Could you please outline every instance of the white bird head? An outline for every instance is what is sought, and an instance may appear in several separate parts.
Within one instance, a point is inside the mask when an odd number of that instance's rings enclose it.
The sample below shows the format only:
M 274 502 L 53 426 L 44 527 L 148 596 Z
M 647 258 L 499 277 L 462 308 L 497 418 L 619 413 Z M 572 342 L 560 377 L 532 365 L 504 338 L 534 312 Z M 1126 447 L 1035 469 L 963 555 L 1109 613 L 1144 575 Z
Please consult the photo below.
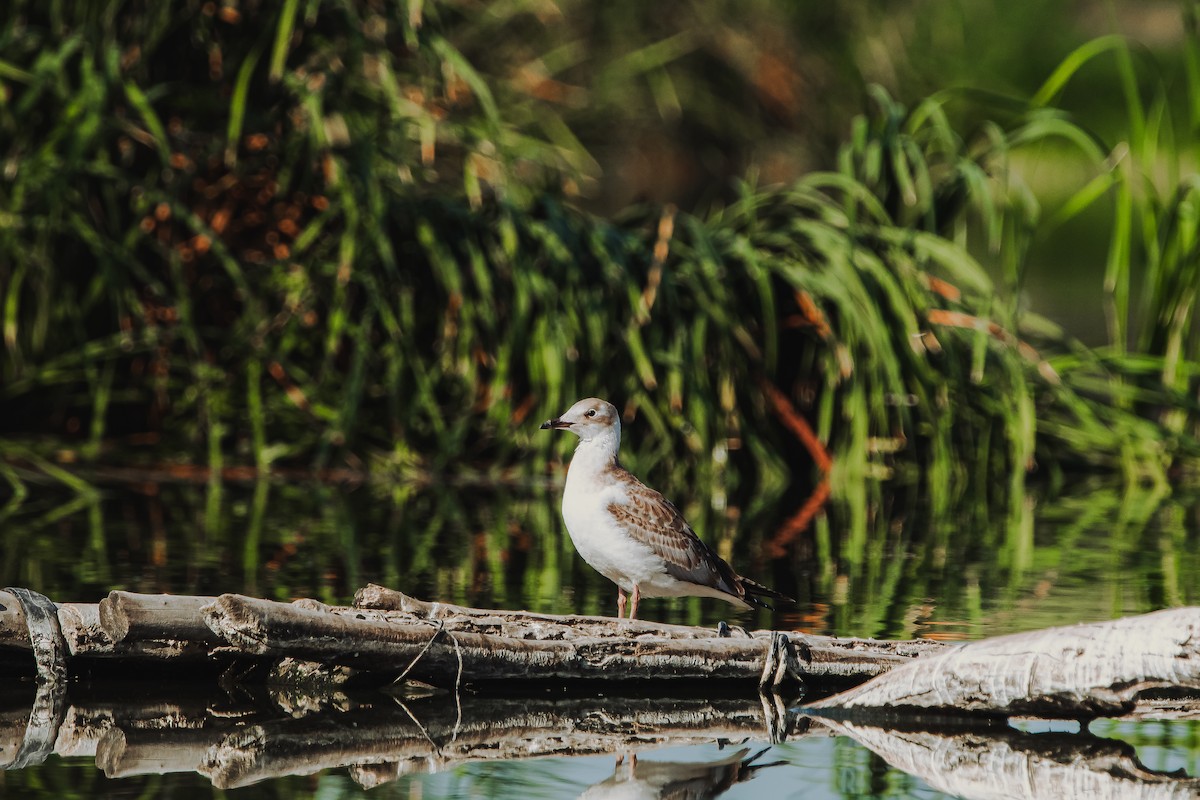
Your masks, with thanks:
M 583 399 L 577 402 L 566 412 L 559 417 L 548 420 L 541 424 L 540 429 L 567 430 L 575 434 L 584 442 L 615 435 L 619 442 L 620 424 L 618 411 L 611 403 L 599 398 L 592 397 Z

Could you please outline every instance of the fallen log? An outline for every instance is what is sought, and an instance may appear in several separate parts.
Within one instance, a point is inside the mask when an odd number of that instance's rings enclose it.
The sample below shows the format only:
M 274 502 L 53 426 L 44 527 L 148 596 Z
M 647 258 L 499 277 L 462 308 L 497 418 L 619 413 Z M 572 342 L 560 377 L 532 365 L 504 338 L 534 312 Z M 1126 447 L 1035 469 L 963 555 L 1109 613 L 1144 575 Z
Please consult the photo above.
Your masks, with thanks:
M 231 673 L 254 680 L 298 681 L 327 686 L 349 680 L 387 681 L 408 670 L 405 676 L 444 688 L 520 679 L 529 681 L 717 679 L 761 686 L 826 685 L 825 692 L 867 679 L 922 654 L 945 648 L 934 642 L 884 642 L 766 631 L 749 632 L 725 625 L 712 629 L 601 617 L 565 616 L 478 609 L 421 601 L 371 585 L 360 592 L 358 607 L 329 607 L 311 600 L 281 603 L 230 595 L 214 598 L 113 592 L 98 604 L 53 602 L 22 589 L 0 597 L 0 640 L 8 653 L 33 654 L 43 680 L 62 671 L 66 662 L 81 665 L 135 661 L 167 665 L 175 661 L 216 665 L 292 661 L 291 668 Z M 30 629 L 26 606 L 35 602 L 39 623 Z M 0 662 L 3 674 L 17 674 L 10 660 Z M 295 667 L 294 661 L 318 662 L 319 667 Z
M 99 624 L 111 641 L 118 644 L 128 639 L 143 641 L 165 640 L 214 646 L 221 643 L 204 622 L 201 610 L 212 598 L 174 595 L 153 595 L 114 591 L 99 603 Z
M 715 679 L 767 686 L 816 682 L 855 683 L 910 660 L 911 654 L 943 649 L 945 645 L 917 642 L 895 643 L 763 631 L 752 634 L 727 628 L 712 630 L 600 617 L 559 617 L 521 612 L 485 611 L 441 604 L 421 604 L 406 597 L 401 603 L 410 610 L 389 611 L 361 608 L 332 608 L 309 600 L 288 604 L 224 594 L 203 610 L 209 628 L 242 652 L 340 664 L 373 671 L 393 672 L 443 688 L 518 680 L 551 681 L 613 681 Z
M 770 643 L 767 639 L 720 637 L 683 639 L 649 635 L 599 637 L 580 635 L 567 639 L 529 639 L 479 633 L 413 619 L 402 621 L 382 617 L 370 618 L 362 612 L 346 613 L 224 594 L 205 609 L 205 621 L 214 632 L 243 652 L 342 664 L 368 670 L 397 673 L 442 688 L 499 681 L 573 679 L 618 680 L 704 678 L 756 681 L 762 677 Z
M 1200 690 L 1200 607 L 1184 607 L 1105 622 L 1081 624 L 1010 635 L 974 642 L 903 665 L 862 685 L 806 706 L 809 711 L 826 714 L 899 713 L 975 713 L 1001 716 L 1024 715 L 1054 718 L 1085 719 L 1103 715 L 1119 716 L 1134 710 L 1140 694 L 1160 688 Z
M 410 680 L 447 690 L 540 690 L 550 685 L 667 686 L 678 695 L 695 691 L 698 681 L 711 693 L 714 680 L 732 691 L 799 689 L 812 696 L 876 680 L 809 708 L 840 712 L 885 709 L 890 713 L 1029 715 L 1081 718 L 1129 713 L 1148 690 L 1190 690 L 1192 697 L 1175 695 L 1151 713 L 1189 714 L 1200 686 L 1200 608 L 1175 609 L 1141 617 L 997 638 L 955 647 L 933 642 L 883 642 L 721 626 L 711 629 L 610 618 L 480 609 L 421 601 L 380 586 L 361 589 L 353 607 L 330 607 L 309 599 L 283 603 L 233 595 L 210 598 L 111 593 L 101 604 L 57 604 L 25 589 L 13 589 L 0 596 L 0 646 L 36 658 L 45 724 L 53 720 L 59 700 L 53 688 L 69 663 L 171 663 L 184 656 L 206 666 L 233 665 L 224 683 L 273 683 L 333 691 L 342 685 Z
M 26 650 L 31 649 L 32 645 L 27 632 L 27 627 L 22 602 L 10 591 L 0 590 L 0 644 L 11 648 Z
M 892 641 L 815 635 L 793 632 L 757 631 L 751 633 L 722 624 L 715 629 L 607 617 L 544 614 L 531 612 L 471 608 L 452 604 L 421 601 L 394 590 L 371 584 L 356 593 L 354 609 L 331 608 L 332 613 L 360 615 L 368 610 L 401 612 L 413 619 L 437 623 L 450 632 L 466 632 L 517 638 L 529 641 L 568 641 L 587 637 L 637 639 L 642 637 L 702 641 L 744 638 L 766 642 L 785 637 L 798 672 L 809 681 L 829 680 L 856 683 L 914 658 L 944 651 L 949 645 L 931 640 Z M 398 618 L 389 614 L 381 618 L 394 620 Z
M 931 642 L 883 642 L 765 631 L 750 633 L 723 625 L 717 630 L 599 617 L 561 616 L 475 609 L 420 601 L 376 586 L 360 592 L 363 607 L 330 607 L 307 599 L 288 604 L 229 595 L 213 598 L 113 592 L 98 605 L 82 603 L 53 604 L 35 593 L 9 594 L 0 615 L 0 645 L 10 645 L 8 652 L 42 654 L 36 662 L 44 681 L 71 660 L 73 664 L 143 662 L 167 665 L 176 660 L 201 663 L 274 662 L 289 659 L 321 663 L 318 669 L 255 670 L 247 673 L 252 679 L 282 681 L 342 682 L 356 677 L 332 667 L 354 667 L 360 679 L 389 680 L 408 669 L 407 677 L 445 688 L 517 679 L 540 681 L 672 679 L 706 678 L 769 686 L 830 683 L 826 691 L 877 675 L 918 655 L 945 647 Z M 40 622 L 32 634 L 25 605 L 37 602 Z M 0 664 L 7 674 L 16 674 L 10 665 Z

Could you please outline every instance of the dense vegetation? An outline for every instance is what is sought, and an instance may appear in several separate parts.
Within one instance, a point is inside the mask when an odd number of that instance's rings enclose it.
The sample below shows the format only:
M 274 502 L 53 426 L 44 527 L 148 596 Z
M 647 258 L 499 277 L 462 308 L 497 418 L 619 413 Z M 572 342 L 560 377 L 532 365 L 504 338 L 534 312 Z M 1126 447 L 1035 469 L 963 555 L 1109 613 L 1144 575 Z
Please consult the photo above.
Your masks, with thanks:
M 811 455 L 794 435 L 808 423 L 834 454 L 835 490 L 860 493 L 863 475 L 920 475 L 942 501 L 977 477 L 987 487 L 1020 484 L 1029 470 L 1121 469 L 1130 480 L 1164 481 L 1200 454 L 1196 433 L 1197 178 L 1192 169 L 1200 103 L 1194 18 L 1182 77 L 1136 59 L 1123 39 L 1099 39 L 1074 52 L 1025 100 L 944 91 L 908 109 L 875 87 L 829 164 L 778 188 L 746 179 L 707 194 L 707 206 L 638 205 L 606 219 L 582 209 L 577 193 L 596 177 L 596 163 L 574 130 L 581 79 L 610 107 L 623 80 L 669 106 L 682 90 L 667 65 L 732 52 L 684 31 L 580 72 L 593 51 L 551 46 L 539 13 L 438 2 L 380 5 L 352 0 L 169 4 L 109 1 L 83 4 L 13 3 L 0 18 L 0 263 L 4 348 L 0 363 L 0 467 L 19 497 L 31 469 L 77 486 L 76 464 L 203 465 L 214 482 L 242 467 L 364 471 L 402 480 L 436 475 L 501 477 L 527 473 L 522 457 L 553 446 L 524 432 L 582 394 L 619 398 L 646 433 L 627 448 L 640 467 L 678 458 L 672 481 L 734 492 L 748 482 L 766 489 L 813 476 Z M 1100 210 L 1112 235 L 1105 279 L 1112 347 L 1088 350 L 1019 303 L 1029 251 L 1047 229 Z M 1077 123 L 1053 104 L 1083 69 L 1099 60 L 1116 65 L 1127 123 L 1111 140 Z M 1090 177 L 1045 220 L 1014 164 L 1067 141 Z M 772 83 L 759 67 L 742 78 L 759 89 L 757 110 L 787 107 L 788 64 Z M 714 125 L 737 88 L 715 94 L 705 124 Z M 737 78 L 732 55 L 713 72 Z

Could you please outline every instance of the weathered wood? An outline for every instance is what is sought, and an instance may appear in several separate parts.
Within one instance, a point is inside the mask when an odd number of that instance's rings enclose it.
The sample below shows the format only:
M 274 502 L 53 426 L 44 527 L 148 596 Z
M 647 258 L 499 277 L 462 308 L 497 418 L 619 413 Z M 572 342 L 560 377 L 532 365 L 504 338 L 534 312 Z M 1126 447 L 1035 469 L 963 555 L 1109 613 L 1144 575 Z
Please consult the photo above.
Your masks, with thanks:
M 327 609 L 334 613 L 355 614 L 368 611 L 401 612 L 422 620 L 437 622 L 451 632 L 463 631 L 537 641 L 558 641 L 586 637 L 616 637 L 625 639 L 645 636 L 670 639 L 727 641 L 731 638 L 769 639 L 780 633 L 769 631 L 747 632 L 739 628 L 728 629 L 727 637 L 715 629 L 595 616 L 542 614 L 523 611 L 489 610 L 421 601 L 397 591 L 371 584 L 356 593 L 354 609 Z M 856 682 L 882 673 L 913 658 L 947 650 L 949 646 L 940 642 L 921 640 L 892 642 L 783 632 L 795 649 L 803 675 L 815 679 L 830 678 Z M 376 619 L 398 620 L 402 618 L 386 612 Z
M 561 638 L 565 630 L 572 635 L 613 635 L 616 631 L 626 636 L 653 635 L 666 638 L 702 639 L 719 637 L 717 629 L 661 623 L 638 619 L 620 621 L 613 617 L 574 615 L 558 615 L 521 611 L 473 608 L 447 603 L 423 601 L 373 583 L 356 592 L 352 611 L 370 610 L 402 612 L 418 619 L 446 622 L 448 628 L 469 630 L 533 639 Z M 745 637 L 749 634 L 739 628 L 731 628 L 730 635 Z
M 359 593 L 362 604 L 404 609 L 328 607 L 311 600 L 254 606 L 262 621 L 270 608 L 287 631 L 282 641 L 277 634 L 268 642 L 255 641 L 253 613 L 240 622 L 228 616 L 222 630 L 214 630 L 203 610 L 216 601 L 212 598 L 113 592 L 99 604 L 65 603 L 56 608 L 69 655 L 86 659 L 144 659 L 167 662 L 177 659 L 209 659 L 215 653 L 227 659 L 296 657 L 369 670 L 398 672 L 424 652 L 410 677 L 446 687 L 465 680 L 476 683 L 514 678 L 559 680 L 717 677 L 778 685 L 781 679 L 802 673 L 807 680 L 860 681 L 945 645 L 929 642 L 887 642 L 762 631 L 752 633 L 723 625 L 721 630 L 599 617 L 552 615 L 477 609 L 420 601 L 373 585 Z M 21 618 L 19 604 L 13 603 L 4 619 L 12 630 L 1 642 L 29 649 L 29 634 L 15 629 Z M 304 671 L 289 670 L 276 674 L 275 680 L 296 678 Z
M 628 681 L 635 683 L 698 680 L 736 681 L 745 690 L 794 680 L 810 690 L 829 691 L 892 671 L 890 676 L 811 707 L 823 708 L 1076 717 L 1123 714 L 1133 709 L 1140 693 L 1154 688 L 1200 689 L 1200 609 L 1177 609 L 1137 618 L 1024 634 L 953 647 L 933 642 L 886 642 L 734 628 L 709 629 L 611 618 L 478 609 L 422 601 L 373 585 L 359 592 L 356 608 L 330 607 L 308 599 L 287 604 L 230 595 L 214 598 L 156 596 L 114 592 L 99 605 L 69 603 L 55 606 L 35 593 L 26 593 L 48 616 L 37 629 L 60 631 L 65 654 L 90 658 L 167 661 L 184 656 L 212 660 L 214 666 L 241 661 L 231 680 L 323 687 L 330 692 L 350 683 L 405 678 L 448 690 L 466 684 L 512 689 L 512 682 Z M 0 630 L 13 643 L 46 640 L 48 634 L 17 631 L 22 589 L 0 595 Z M 1175 714 L 1187 714 L 1195 701 L 1175 696 Z M 241 665 L 256 661 L 266 663 L 247 671 Z
M 206 621 L 212 630 L 241 651 L 331 662 L 375 670 L 408 671 L 411 677 L 440 687 L 453 687 L 461 681 L 582 678 L 608 680 L 707 678 L 755 681 L 761 676 L 770 641 L 748 637 L 684 640 L 648 635 L 629 637 L 580 637 L 571 641 L 553 640 L 536 641 L 464 631 L 449 632 L 442 626 L 416 621 L 407 624 L 368 618 L 361 612 L 352 616 L 234 595 L 223 595 L 204 610 Z
M 94 604 L 74 603 L 66 603 L 58 605 L 58 615 L 60 627 L 67 645 L 68 652 L 73 656 L 88 654 L 113 654 L 114 645 L 111 639 L 100 626 L 98 605 Z
M 65 683 L 67 672 L 67 649 L 57 617 L 57 609 L 53 602 L 41 594 L 25 588 L 9 587 L 4 590 L 5 594 L 13 599 L 22 609 L 28 637 L 35 662 L 38 683 L 49 685 Z
M 896 768 L 922 779 L 931 787 L 950 796 L 965 798 L 991 798 L 1014 797 L 1051 800 L 1063 798 L 1086 798 L 1097 800 L 1180 800 L 1200 797 L 1200 779 L 1179 774 L 1153 771 L 1140 763 L 1133 747 L 1122 741 L 1096 738 L 1084 730 L 1077 734 L 1030 734 L 1001 725 L 990 729 L 941 731 L 886 728 L 852 722 L 821 719 L 836 733 L 855 739 Z
M 208 658 L 211 647 L 221 643 L 205 625 L 202 637 L 180 627 L 172 629 L 164 627 L 155 632 L 147 627 L 136 629 L 136 635 L 126 634 L 122 640 L 115 642 L 103 623 L 104 600 L 100 604 L 66 603 L 58 605 L 58 619 L 71 656 L 111 659 L 146 659 L 156 661 L 170 661 L 179 659 L 200 660 Z M 212 598 L 187 598 L 198 608 Z M 203 624 L 197 609 L 196 617 Z
M 219 643 L 205 623 L 200 611 L 212 598 L 161 594 L 156 595 L 114 591 L 99 603 L 99 617 L 101 626 L 114 643 L 120 643 L 128 638 L 138 640 L 172 640 L 184 642 L 196 642 L 214 645 Z
M 934 710 L 947 712 L 1077 718 L 1123 714 L 1135 709 L 1138 693 L 1161 687 L 1200 689 L 1200 608 L 1192 607 L 1165 610 L 1141 616 L 1027 632 L 980 641 L 901 666 L 865 684 L 813 704 L 806 708 L 841 711 L 885 709 L 890 713 Z
M 27 651 L 32 649 L 32 644 L 29 638 L 27 625 L 21 603 L 15 595 L 7 591 L 0 590 L 0 646 L 4 646 Z

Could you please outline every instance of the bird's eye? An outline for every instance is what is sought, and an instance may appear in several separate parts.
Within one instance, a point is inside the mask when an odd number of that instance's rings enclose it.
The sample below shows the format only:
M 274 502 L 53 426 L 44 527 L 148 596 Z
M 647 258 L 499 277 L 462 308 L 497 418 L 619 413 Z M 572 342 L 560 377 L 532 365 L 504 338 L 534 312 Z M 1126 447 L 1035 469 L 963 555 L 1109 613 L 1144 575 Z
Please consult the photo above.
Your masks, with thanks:
M 586 416 L 589 417 L 595 417 L 596 415 L 596 411 L 595 409 L 591 409 L 586 412 Z

